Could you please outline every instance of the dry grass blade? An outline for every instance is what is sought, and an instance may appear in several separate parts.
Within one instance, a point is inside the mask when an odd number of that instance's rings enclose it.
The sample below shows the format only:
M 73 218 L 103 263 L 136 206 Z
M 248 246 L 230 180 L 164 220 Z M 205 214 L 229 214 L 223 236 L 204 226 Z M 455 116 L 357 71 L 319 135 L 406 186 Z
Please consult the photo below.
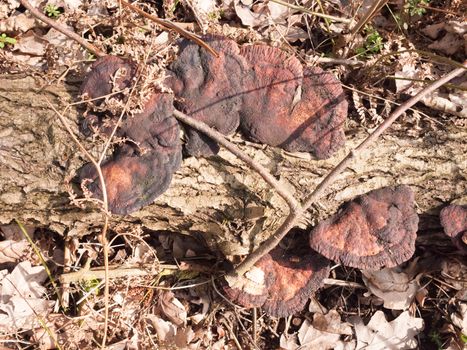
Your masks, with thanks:
M 351 23 L 351 20 L 344 18 L 337 17 L 329 15 L 322 13 L 311 11 L 304 7 L 295 5 L 279 0 L 270 0 L 270 1 L 287 7 L 295 10 L 315 16 L 330 20 L 335 22 L 339 22 L 348 24 Z
M 200 46 L 204 48 L 216 57 L 220 57 L 218 53 L 206 43 L 194 34 L 189 32 L 177 25 L 167 20 L 161 19 L 145 12 L 137 7 L 129 3 L 124 0 L 120 0 L 121 4 L 126 7 L 151 20 L 166 29 L 169 29 L 174 31 L 186 38 L 196 43 Z
M 56 338 L 54 334 L 51 330 L 47 325 L 43 318 L 35 311 L 33 306 L 28 302 L 27 298 L 23 296 L 25 302 L 32 311 L 36 317 L 38 321 L 41 326 L 46 332 L 51 339 L 56 348 L 56 349 L 61 350 L 62 348 Z M 18 289 L 16 285 L 10 281 L 9 281 L 13 288 L 21 295 L 21 293 Z M 1 348 L 0 350 L 7 349 L 9 348 Z

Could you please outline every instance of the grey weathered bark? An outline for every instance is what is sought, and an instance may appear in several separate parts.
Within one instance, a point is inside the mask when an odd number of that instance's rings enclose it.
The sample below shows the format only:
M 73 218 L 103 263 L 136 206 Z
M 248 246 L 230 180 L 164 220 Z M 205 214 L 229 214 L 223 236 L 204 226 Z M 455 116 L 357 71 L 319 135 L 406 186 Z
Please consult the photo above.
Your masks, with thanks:
M 64 180 L 86 161 L 80 154 L 54 113 L 47 105 L 46 97 L 60 110 L 68 103 L 74 100 L 77 94 L 76 86 L 63 83 L 47 86 L 31 77 L 10 75 L 0 77 L 0 223 L 5 224 L 16 218 L 23 222 L 47 227 L 60 233 L 81 235 L 96 232 L 100 229 L 102 215 L 94 210 L 83 210 L 70 205 Z M 288 209 L 280 197 L 258 176 L 227 151 L 222 151 L 218 156 L 207 159 L 186 158 L 174 178 L 170 189 L 153 204 L 131 215 L 111 218 L 112 226 L 139 225 L 148 230 L 165 230 L 190 234 L 201 234 L 209 244 L 225 253 L 246 253 L 263 240 L 280 223 Z M 467 201 L 467 130 L 446 125 L 441 128 L 414 136 L 410 133 L 390 130 L 380 141 L 368 150 L 348 169 L 339 178 L 312 213 L 310 210 L 300 226 L 309 227 L 315 218 L 322 218 L 333 212 L 344 201 L 364 192 L 387 185 L 403 183 L 411 186 L 415 193 L 419 213 L 436 216 L 441 204 L 454 200 Z M 366 131 L 361 127 L 349 126 L 347 146 L 328 160 L 320 161 L 288 154 L 280 150 L 242 142 L 240 137 L 236 137 L 244 151 L 280 178 L 284 185 L 294 189 L 298 199 L 302 199 L 345 154 L 367 136 Z M 75 109 L 65 116 L 72 127 L 77 130 L 79 114 Z M 91 141 L 79 135 L 84 145 L 96 155 L 98 151 Z

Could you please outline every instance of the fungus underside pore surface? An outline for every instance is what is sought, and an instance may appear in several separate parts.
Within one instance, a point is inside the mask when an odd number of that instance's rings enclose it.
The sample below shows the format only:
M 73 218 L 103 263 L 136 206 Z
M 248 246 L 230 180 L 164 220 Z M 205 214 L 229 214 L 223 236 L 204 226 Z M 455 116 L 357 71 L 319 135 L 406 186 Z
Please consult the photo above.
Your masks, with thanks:
M 310 243 L 311 247 L 326 257 L 347 266 L 365 269 L 376 269 L 384 267 L 393 267 L 406 261 L 414 254 L 416 234 L 418 227 L 418 216 L 414 209 L 414 197 L 410 187 L 403 185 L 392 187 L 381 188 L 360 196 L 351 201 L 344 204 L 338 213 L 319 223 L 310 233 Z

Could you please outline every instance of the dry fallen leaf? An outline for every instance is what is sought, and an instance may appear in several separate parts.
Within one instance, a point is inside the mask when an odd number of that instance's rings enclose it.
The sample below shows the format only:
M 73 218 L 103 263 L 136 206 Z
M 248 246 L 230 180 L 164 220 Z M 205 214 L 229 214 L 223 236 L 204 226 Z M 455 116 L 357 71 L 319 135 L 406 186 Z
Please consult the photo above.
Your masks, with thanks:
M 202 322 L 205 318 L 210 308 L 211 303 L 210 299 L 207 294 L 208 293 L 203 293 L 199 295 L 197 299 L 192 300 L 191 302 L 195 304 L 202 305 L 201 311 L 189 317 L 189 318 L 194 324 L 198 324 Z M 194 289 L 190 289 L 190 294 L 194 293 Z
M 445 259 L 441 265 L 441 275 L 446 283 L 447 283 L 459 291 L 457 298 L 464 294 L 463 292 L 467 290 L 467 266 L 460 261 L 453 259 Z
M 467 303 L 463 303 L 459 304 L 457 312 L 452 314 L 451 317 L 453 324 L 461 329 L 461 332 L 465 335 L 463 336 L 467 336 Z
M 352 335 L 353 333 L 350 324 L 341 321 L 341 318 L 339 314 L 336 310 L 331 310 L 325 315 L 318 313 L 314 313 L 313 320 L 312 324 L 314 328 L 323 331 L 330 333 L 345 335 Z
M 6 18 L 11 11 L 18 7 L 19 7 L 20 4 L 18 0 L 6 0 L 5 3 L 0 4 L 0 19 Z
M 25 256 L 31 251 L 30 246 L 26 240 L 17 241 L 7 240 L 0 242 L 0 263 L 16 262 L 21 260 L 25 260 Z
M 42 266 L 31 266 L 30 261 L 25 261 L 18 264 L 10 274 L 6 274 L 2 271 L 2 278 L 0 282 L 1 289 L 0 300 L 0 331 L 14 332 L 33 329 L 39 325 L 39 318 L 44 318 L 52 309 L 54 302 L 40 298 L 47 290 L 41 285 L 47 277 L 45 270 Z
M 159 298 L 159 303 L 162 311 L 165 316 L 178 327 L 186 324 L 187 318 L 187 312 L 182 304 L 174 295 L 171 291 L 163 291 Z
M 423 319 L 410 316 L 409 312 L 405 311 L 392 321 L 388 323 L 382 311 L 377 311 L 366 326 L 364 324 L 361 318 L 357 316 L 351 317 L 349 321 L 354 325 L 357 339 L 357 345 L 356 349 L 375 350 L 396 349 L 400 350 L 407 349 L 413 349 L 417 347 L 417 342 L 414 337 L 425 327 Z
M 331 310 L 328 314 L 324 315 L 317 313 L 314 315 L 312 324 L 306 319 L 298 331 L 298 339 L 301 345 L 300 349 L 354 349 L 354 344 L 340 340 L 341 335 L 345 335 L 352 334 L 351 328 L 349 324 L 341 321 L 339 314 L 335 310 Z
M 255 2 L 251 0 L 234 0 L 234 6 L 236 14 L 241 20 L 243 25 L 254 27 L 263 27 L 272 24 L 277 24 L 284 21 L 291 13 L 291 9 L 283 5 L 272 2 Z
M 280 349 L 289 350 L 295 350 L 299 348 L 298 339 L 296 334 L 290 335 L 291 334 L 282 333 L 280 337 Z
M 183 0 L 184 3 L 192 10 L 196 20 L 202 30 L 203 34 L 205 34 L 209 26 L 213 21 L 217 21 L 218 14 L 219 10 L 217 9 L 215 0 Z
M 448 55 L 453 55 L 459 50 L 463 51 L 467 49 L 467 41 L 464 36 L 467 32 L 467 23 L 455 21 L 449 21 L 431 25 L 430 25 L 423 29 L 422 32 L 432 38 L 437 40 L 430 44 L 427 48 L 436 50 Z
M 174 341 L 175 333 L 176 335 L 177 330 L 176 326 L 172 323 L 164 320 L 153 314 L 146 315 L 147 320 L 154 328 L 160 341 L 170 343 Z
M 309 321 L 305 320 L 300 329 L 298 333 L 298 338 L 301 345 L 310 348 L 329 349 L 333 349 L 335 344 L 339 341 L 341 335 L 337 334 L 332 334 L 315 329 Z
M 0 230 L 4 239 L 7 240 L 12 240 L 17 241 L 21 240 L 25 238 L 23 233 L 20 227 L 16 223 L 14 224 L 0 225 Z M 31 225 L 23 225 L 23 226 L 26 231 L 27 235 L 33 239 L 34 239 L 34 233 L 36 229 L 36 227 Z
M 386 308 L 396 310 L 404 310 L 408 308 L 413 300 L 420 286 L 417 278 L 414 278 L 410 275 L 402 271 L 397 267 L 395 268 L 387 268 L 375 271 L 373 270 L 362 270 L 362 277 L 365 284 L 368 288 L 370 292 L 382 299 Z

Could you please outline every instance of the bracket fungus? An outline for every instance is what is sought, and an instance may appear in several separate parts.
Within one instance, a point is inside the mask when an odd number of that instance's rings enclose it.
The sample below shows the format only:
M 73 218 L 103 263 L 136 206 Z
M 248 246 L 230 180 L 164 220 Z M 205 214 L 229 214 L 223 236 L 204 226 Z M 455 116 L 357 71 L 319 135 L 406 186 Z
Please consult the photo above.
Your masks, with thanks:
M 109 210 L 116 214 L 127 214 L 137 210 L 150 203 L 167 189 L 171 181 L 173 173 L 178 169 L 181 163 L 181 149 L 178 123 L 173 116 L 173 97 L 168 94 L 153 92 L 145 103 L 141 112 L 131 116 L 126 114 L 116 134 L 126 141 L 121 145 L 117 146 L 112 156 L 103 163 L 101 167 L 106 187 Z M 133 64 L 116 57 L 106 56 L 97 61 L 83 83 L 82 94 L 93 99 L 110 93 L 114 87 L 110 82 L 118 80 L 118 89 L 130 87 L 131 79 L 126 77 L 127 71 L 123 72 L 124 80 L 114 79 L 116 72 L 122 67 L 129 67 L 134 75 Z M 94 197 L 102 198 L 102 190 L 95 167 L 88 164 L 79 170 L 78 177 L 92 193 Z M 116 116 L 105 114 L 109 118 L 115 120 Z M 109 134 L 111 129 L 107 128 L 104 133 Z
M 241 131 L 254 141 L 280 147 L 289 151 L 299 151 L 310 152 L 320 159 L 327 158 L 344 144 L 345 138 L 343 128 L 347 114 L 347 103 L 340 82 L 331 74 L 317 67 L 303 68 L 299 61 L 294 57 L 287 58 L 286 54 L 279 49 L 264 46 L 255 45 L 243 47 L 241 51 L 251 66 L 248 89 L 243 98 L 244 103 L 241 115 Z
M 459 250 L 467 254 L 467 206 L 464 206 L 452 204 L 442 209 L 440 215 L 441 223 L 444 229 L 444 232 L 448 235 Z
M 224 285 L 224 291 L 229 299 L 245 307 L 262 307 L 267 314 L 276 317 L 285 317 L 302 310 L 307 301 L 311 297 L 312 293 L 322 286 L 324 279 L 330 274 L 329 261 L 304 245 L 299 249 L 290 249 L 286 250 L 278 247 L 261 258 L 245 276 L 232 278 L 227 276 Z
M 298 59 L 277 48 L 261 45 L 250 45 L 239 48 L 235 42 L 223 37 L 210 35 L 203 39 L 219 52 L 219 57 L 215 58 L 197 45 L 186 40 L 182 41 L 179 57 L 172 63 L 166 83 L 174 92 L 177 97 L 177 104 L 184 112 L 214 128 L 225 135 L 233 133 L 239 126 L 243 134 L 252 140 L 292 151 L 312 152 L 318 159 L 327 158 L 345 143 L 343 128 L 347 114 L 347 104 L 340 82 L 331 74 L 316 67 L 304 69 Z M 210 155 L 218 153 L 218 146 L 206 137 L 189 128 L 186 149 L 190 155 Z
M 253 140 L 293 151 L 305 151 L 314 153 L 317 158 L 327 158 L 344 143 L 343 127 L 347 112 L 347 106 L 340 83 L 330 74 L 318 68 L 304 68 L 296 57 L 289 57 L 280 49 L 259 45 L 240 47 L 232 40 L 221 36 L 209 35 L 203 39 L 220 54 L 217 58 L 188 40 L 181 41 L 179 56 L 171 65 L 166 83 L 174 92 L 176 107 L 225 135 L 235 132 L 240 126 L 243 133 Z M 130 213 L 149 203 L 166 190 L 174 173 L 181 164 L 181 148 L 179 138 L 179 126 L 173 116 L 173 95 L 154 92 L 149 95 L 141 113 L 126 114 L 116 134 L 125 141 L 102 166 L 111 212 L 122 214 Z M 130 89 L 138 70 L 137 63 L 114 56 L 105 56 L 97 60 L 83 82 L 81 92 L 84 97 L 93 100 L 92 109 L 85 115 L 81 130 L 88 135 L 93 132 L 110 135 L 118 119 L 116 115 L 102 108 L 102 102 L 114 99 L 120 103 L 126 93 L 117 91 Z M 217 154 L 219 146 L 206 136 L 188 127 L 185 151 L 192 156 Z M 90 191 L 98 198 L 103 197 L 96 171 L 88 165 L 79 172 L 79 180 L 91 179 L 85 183 Z
M 233 133 L 239 127 L 239 112 L 242 103 L 240 93 L 242 88 L 244 73 L 248 68 L 246 61 L 243 57 L 239 55 L 240 50 L 234 41 L 220 36 L 209 35 L 202 39 L 220 54 L 217 58 L 193 42 L 186 40 L 182 41 L 178 58 L 174 61 L 170 67 L 169 77 L 166 82 L 177 97 L 176 105 L 184 112 L 192 117 L 205 123 L 209 126 L 226 135 Z M 188 129 L 188 140 L 185 146 L 187 153 L 194 156 L 206 156 L 216 154 L 219 149 L 218 145 L 205 136 L 192 129 Z
M 384 267 L 393 267 L 407 261 L 413 255 L 415 248 L 416 233 L 418 228 L 418 216 L 414 209 L 414 196 L 410 188 L 404 185 L 392 187 L 387 187 L 371 191 L 344 204 L 340 211 L 326 220 L 319 223 L 310 233 L 310 246 L 327 258 L 347 266 L 365 269 L 378 269 Z

